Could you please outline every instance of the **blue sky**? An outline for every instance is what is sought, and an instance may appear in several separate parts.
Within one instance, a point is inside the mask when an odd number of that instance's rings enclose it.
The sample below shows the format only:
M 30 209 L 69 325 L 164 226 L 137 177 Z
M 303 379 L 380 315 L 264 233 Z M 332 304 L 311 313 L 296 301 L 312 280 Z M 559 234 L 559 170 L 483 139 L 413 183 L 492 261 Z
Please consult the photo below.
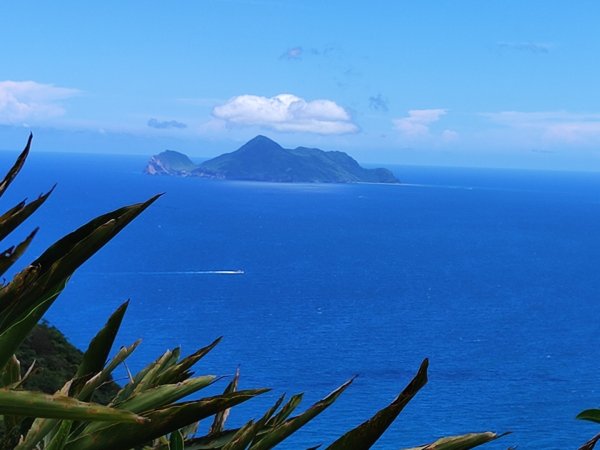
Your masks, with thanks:
M 5 2 L 0 7 L 2 45 L 0 71 L 0 149 L 19 149 L 30 129 L 34 130 L 37 150 L 152 154 L 168 148 L 206 157 L 232 150 L 260 132 L 287 146 L 316 146 L 324 149 L 346 151 L 362 162 L 600 170 L 600 62 L 599 3 L 590 1 L 385 1 L 357 2 L 339 1 L 209 0 L 184 2 L 59 2 Z

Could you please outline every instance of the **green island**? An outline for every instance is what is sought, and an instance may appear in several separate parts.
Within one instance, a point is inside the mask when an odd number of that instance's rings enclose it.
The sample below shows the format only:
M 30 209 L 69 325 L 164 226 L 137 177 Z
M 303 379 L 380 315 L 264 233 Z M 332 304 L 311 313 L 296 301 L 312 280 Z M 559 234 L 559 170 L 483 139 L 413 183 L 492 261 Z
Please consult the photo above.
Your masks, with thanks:
M 258 135 L 233 152 L 224 154 L 196 165 L 184 154 L 172 150 L 168 150 L 152 157 L 146 166 L 145 173 L 152 175 L 167 175 L 235 180 L 273 182 L 302 183 L 400 183 L 390 170 L 383 168 L 367 169 L 360 166 L 357 161 L 344 152 L 334 151 L 325 151 L 315 148 L 298 147 L 293 149 L 286 149 L 266 136 Z

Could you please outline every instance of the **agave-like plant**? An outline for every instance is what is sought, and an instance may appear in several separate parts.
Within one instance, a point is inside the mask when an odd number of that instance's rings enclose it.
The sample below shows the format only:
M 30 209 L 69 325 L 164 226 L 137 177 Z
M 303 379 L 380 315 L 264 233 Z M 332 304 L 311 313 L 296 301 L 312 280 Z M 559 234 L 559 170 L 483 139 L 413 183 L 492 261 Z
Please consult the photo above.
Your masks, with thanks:
M 600 423 L 600 409 L 589 409 L 581 412 L 575 417 L 578 419 L 590 421 L 597 423 Z M 600 434 L 599 433 L 580 447 L 579 450 L 590 450 L 594 449 L 596 445 L 600 440 Z
M 58 392 L 52 395 L 23 390 L 23 384 L 33 368 L 22 369 L 14 353 L 60 294 L 73 272 L 159 197 L 155 196 L 144 202 L 124 207 L 100 216 L 59 240 L 0 289 L 0 408 L 5 430 L 0 449 L 37 450 L 124 450 L 128 449 L 177 450 L 261 450 L 273 448 L 329 407 L 352 384 L 351 379 L 301 413 L 292 416 L 301 402 L 302 394 L 294 395 L 284 402 L 283 396 L 261 416 L 236 429 L 225 429 L 229 409 L 263 393 L 269 389 L 237 390 L 239 371 L 220 395 L 189 401 L 184 399 L 219 380 L 215 375 L 193 376 L 192 367 L 219 343 L 219 339 L 183 358 L 179 348 L 167 351 L 128 381 L 107 406 L 91 402 L 96 390 L 111 379 L 112 373 L 139 346 L 139 341 L 120 349 L 109 359 L 114 340 L 128 306 L 127 302 L 118 307 L 90 343 L 77 370 Z M 407 404 L 426 383 L 428 362 L 424 360 L 416 375 L 395 400 L 372 417 L 336 440 L 326 448 L 331 450 L 368 449 L 376 442 Z M 54 188 L 29 203 L 23 201 L 0 216 L 0 242 L 41 206 Z M 487 432 L 446 438 L 413 449 L 469 449 L 499 438 L 498 434 Z M 24 252 L 36 234 L 36 228 L 25 240 L 0 254 L 0 275 L 4 274 Z M 26 147 L 0 185 L 1 197 L 22 167 L 28 155 L 32 138 L 30 134 Z M 198 436 L 198 422 L 206 419 L 213 421 L 207 434 Z

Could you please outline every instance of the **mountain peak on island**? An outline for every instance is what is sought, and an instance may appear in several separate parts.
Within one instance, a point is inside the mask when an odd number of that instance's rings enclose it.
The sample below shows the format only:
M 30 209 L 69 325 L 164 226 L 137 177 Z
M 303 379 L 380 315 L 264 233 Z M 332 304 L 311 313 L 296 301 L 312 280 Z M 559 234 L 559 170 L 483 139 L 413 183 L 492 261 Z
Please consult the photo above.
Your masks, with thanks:
M 154 175 L 162 174 L 238 180 L 278 182 L 352 183 L 357 182 L 392 183 L 400 183 L 388 169 L 365 169 L 346 153 L 337 151 L 325 151 L 315 148 L 298 147 L 294 149 L 286 149 L 266 136 L 258 135 L 231 153 L 226 153 L 197 165 L 193 164 L 186 155 L 177 152 L 169 151 L 153 156 L 144 172 Z
M 273 152 L 285 152 L 285 149 L 275 141 L 263 135 L 258 135 L 241 146 L 236 152 L 242 152 L 254 153 L 267 154 Z
M 256 143 L 269 144 L 274 144 L 279 146 L 280 145 L 273 140 L 266 136 L 262 135 L 258 135 L 248 141 L 244 146 L 250 144 Z

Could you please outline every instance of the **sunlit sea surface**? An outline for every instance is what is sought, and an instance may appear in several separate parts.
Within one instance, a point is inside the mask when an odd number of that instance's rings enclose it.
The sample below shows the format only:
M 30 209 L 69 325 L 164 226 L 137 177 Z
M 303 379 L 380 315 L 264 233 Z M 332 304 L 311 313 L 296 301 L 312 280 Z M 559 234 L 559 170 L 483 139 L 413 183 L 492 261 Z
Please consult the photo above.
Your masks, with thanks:
M 404 185 L 342 185 L 229 182 L 142 175 L 145 157 L 51 154 L 35 153 L 3 201 L 4 210 L 27 195 L 31 199 L 57 182 L 58 187 L 44 207 L 9 239 L 12 244 L 38 224 L 43 227 L 20 267 L 58 238 L 98 214 L 164 191 L 165 195 L 78 271 L 46 318 L 65 333 L 71 341 L 82 349 L 122 300 L 132 299 L 117 345 L 144 339 L 128 365 L 135 371 L 175 345 L 189 353 L 222 335 L 223 342 L 197 366 L 197 373 L 229 376 L 241 368 L 240 388 L 273 387 L 273 391 L 232 410 L 230 427 L 260 416 L 281 393 L 305 392 L 305 408 L 356 374 L 359 378 L 333 406 L 286 442 L 280 448 L 302 448 L 329 443 L 391 401 L 411 379 L 423 358 L 430 358 L 429 383 L 404 410 L 375 448 L 407 448 L 445 435 L 488 430 L 513 433 L 486 448 L 576 448 L 600 430 L 599 426 L 574 419 L 579 410 L 600 406 L 600 174 L 417 167 L 392 167 Z M 2 152 L 0 162 L 7 168 L 15 153 Z M 225 388 L 227 378 L 205 392 L 212 395 Z

